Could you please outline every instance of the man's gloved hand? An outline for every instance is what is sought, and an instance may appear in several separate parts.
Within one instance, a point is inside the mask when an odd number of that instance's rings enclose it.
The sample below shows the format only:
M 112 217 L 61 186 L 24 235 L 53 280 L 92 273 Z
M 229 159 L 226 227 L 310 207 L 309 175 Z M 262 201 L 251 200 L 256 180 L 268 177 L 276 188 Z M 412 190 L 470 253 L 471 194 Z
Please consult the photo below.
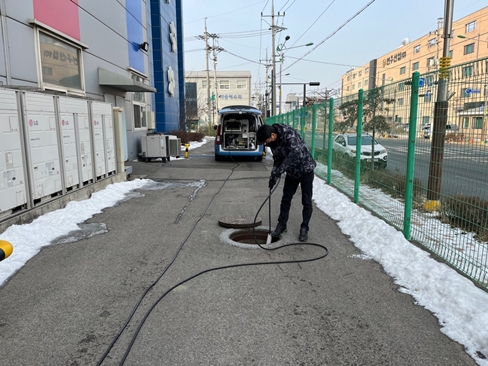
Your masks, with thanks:
M 270 177 L 269 183 L 268 185 L 269 189 L 272 189 L 276 183 L 278 178 L 278 176 L 277 176 L 272 173 Z

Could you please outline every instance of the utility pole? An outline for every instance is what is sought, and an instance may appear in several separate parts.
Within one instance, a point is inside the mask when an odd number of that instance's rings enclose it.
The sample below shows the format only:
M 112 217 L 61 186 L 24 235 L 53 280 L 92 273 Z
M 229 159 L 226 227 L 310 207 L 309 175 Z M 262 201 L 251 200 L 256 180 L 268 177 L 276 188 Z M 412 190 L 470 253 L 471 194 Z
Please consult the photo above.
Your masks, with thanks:
M 448 86 L 450 59 L 449 55 L 450 41 L 452 37 L 452 25 L 454 0 L 445 0 L 444 27 L 443 33 L 444 43 L 442 57 L 440 60 L 439 79 L 437 98 L 434 109 L 434 121 L 432 129 L 432 137 L 428 184 L 427 193 L 427 199 L 424 205 L 425 210 L 436 211 L 440 206 L 440 198 L 441 190 L 444 149 L 444 144 L 448 112 Z
M 218 93 L 217 76 L 216 72 L 217 62 L 217 53 L 224 50 L 224 49 L 215 45 L 215 39 L 220 37 L 216 34 L 209 34 L 208 36 L 213 39 L 213 43 L 212 47 L 213 55 L 214 77 L 214 83 L 215 93 L 213 98 L 213 104 L 214 108 L 212 112 L 212 114 L 214 118 L 215 121 L 216 118 L 216 114 L 218 111 Z
M 264 112 L 265 120 L 268 116 L 268 90 L 267 92 L 268 86 L 268 70 L 271 65 L 268 62 L 268 51 L 266 48 L 266 54 L 265 65 L 266 69 L 265 73 L 264 92 Z M 262 61 L 264 60 L 260 60 L 260 62 Z
M 206 21 L 207 18 L 205 18 L 205 24 L 204 37 L 205 41 L 206 57 L 206 68 L 207 78 L 206 76 L 207 84 L 207 110 L 208 108 L 207 116 L 209 117 L 209 121 L 213 126 L 213 115 L 211 112 L 210 88 L 209 64 L 209 57 L 210 49 L 208 45 L 208 37 Z
M 207 30 L 206 19 L 205 17 L 205 24 L 204 35 L 197 36 L 198 39 L 202 39 L 205 43 L 206 59 L 206 69 L 207 91 L 207 116 L 209 117 L 209 121 L 213 124 L 214 118 L 214 113 L 212 105 L 212 100 L 210 92 L 211 91 L 210 82 L 210 76 L 209 61 L 210 51 L 214 50 L 213 51 L 214 72 L 215 100 L 217 100 L 217 93 L 216 70 L 216 66 L 217 62 L 216 51 L 219 52 L 224 50 L 224 49 L 215 45 L 215 39 L 220 37 L 216 34 L 209 34 Z M 209 38 L 213 38 L 213 47 L 209 46 L 208 42 Z M 215 102 L 215 107 L 218 108 L 218 106 Z
M 275 26 L 274 21 L 275 23 L 275 17 L 284 17 L 286 13 L 280 14 L 279 11 L 277 15 L 274 14 L 274 0 L 272 0 L 272 15 L 264 15 L 261 13 L 261 17 L 271 17 L 271 21 L 272 41 L 272 99 L 270 116 L 276 115 L 276 54 L 275 37 L 277 33 L 281 31 L 287 29 L 283 27 Z

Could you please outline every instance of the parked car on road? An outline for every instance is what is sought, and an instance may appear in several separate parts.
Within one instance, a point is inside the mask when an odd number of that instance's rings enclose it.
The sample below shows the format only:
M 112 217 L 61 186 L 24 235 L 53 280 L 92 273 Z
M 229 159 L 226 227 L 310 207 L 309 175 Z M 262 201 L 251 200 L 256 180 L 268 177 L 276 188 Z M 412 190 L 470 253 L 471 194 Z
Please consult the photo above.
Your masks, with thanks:
M 425 139 L 430 139 L 431 135 L 431 124 L 427 124 L 422 127 L 423 133 L 423 135 Z M 459 131 L 459 127 L 455 124 L 447 124 L 446 127 L 446 133 L 454 133 Z
M 261 110 L 251 106 L 239 105 L 223 107 L 219 112 L 219 119 L 218 124 L 214 127 L 216 130 L 216 136 L 214 145 L 215 155 L 215 160 L 219 161 L 227 157 L 254 157 L 257 161 L 261 161 L 263 156 L 263 145 L 257 143 L 256 134 L 259 127 L 264 124 Z
M 366 134 L 361 136 L 361 152 L 360 159 L 366 161 L 370 161 L 374 160 L 374 164 L 380 168 L 386 168 L 387 164 L 388 156 L 386 148 L 373 139 L 371 135 Z M 334 138 L 333 145 L 333 151 L 336 155 L 339 154 L 349 158 L 355 158 L 356 154 L 356 148 L 357 136 L 354 134 L 339 134 Z M 374 158 L 372 155 L 372 146 L 374 146 Z

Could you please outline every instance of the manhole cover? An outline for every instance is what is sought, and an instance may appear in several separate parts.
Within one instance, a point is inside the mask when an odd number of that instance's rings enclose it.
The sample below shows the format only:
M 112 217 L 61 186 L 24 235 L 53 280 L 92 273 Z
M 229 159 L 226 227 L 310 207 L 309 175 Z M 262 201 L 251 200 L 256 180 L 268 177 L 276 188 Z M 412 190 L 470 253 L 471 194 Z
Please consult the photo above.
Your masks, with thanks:
M 261 218 L 257 217 L 256 220 L 252 217 L 253 218 L 249 217 L 235 216 L 237 217 L 224 217 L 220 219 L 219 220 L 219 225 L 223 227 L 230 228 L 251 228 L 255 227 L 260 226 L 262 221 Z

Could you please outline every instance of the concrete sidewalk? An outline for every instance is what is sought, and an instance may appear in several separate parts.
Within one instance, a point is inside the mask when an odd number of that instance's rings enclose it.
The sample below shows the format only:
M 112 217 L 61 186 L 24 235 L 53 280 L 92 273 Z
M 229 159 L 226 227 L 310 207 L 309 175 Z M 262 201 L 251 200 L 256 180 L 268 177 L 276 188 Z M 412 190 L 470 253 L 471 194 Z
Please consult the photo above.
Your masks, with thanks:
M 158 163 L 134 162 L 132 179 L 139 177 L 155 180 L 158 184 L 92 218 L 87 222 L 107 224 L 109 232 L 74 243 L 55 245 L 43 249 L 0 289 L 0 321 L 1 363 L 7 365 L 96 365 L 146 290 L 153 285 L 128 326 L 102 365 L 118 365 L 142 320 L 151 308 L 124 365 L 260 365 L 476 365 L 461 346 L 441 333 L 437 318 L 421 307 L 415 305 L 411 296 L 402 293 L 376 262 L 358 258 L 359 251 L 341 232 L 334 221 L 315 207 L 310 227 L 309 241 L 327 246 L 329 257 L 309 263 L 248 266 L 209 272 L 177 287 L 161 300 L 164 293 L 182 281 L 206 269 L 241 263 L 283 261 L 315 257 L 322 254 L 320 248 L 294 246 L 273 252 L 235 247 L 220 239 L 225 229 L 217 224 L 221 217 L 254 216 L 268 193 L 267 187 L 272 161 L 214 162 L 213 144 L 190 151 L 189 159 Z M 301 216 L 300 195 L 294 198 L 287 233 L 281 238 L 283 244 L 297 241 Z M 276 221 L 281 193 L 279 188 L 272 198 L 272 217 Z M 266 227 L 268 214 L 266 204 L 260 216 Z M 180 251 L 167 273 L 161 273 Z

